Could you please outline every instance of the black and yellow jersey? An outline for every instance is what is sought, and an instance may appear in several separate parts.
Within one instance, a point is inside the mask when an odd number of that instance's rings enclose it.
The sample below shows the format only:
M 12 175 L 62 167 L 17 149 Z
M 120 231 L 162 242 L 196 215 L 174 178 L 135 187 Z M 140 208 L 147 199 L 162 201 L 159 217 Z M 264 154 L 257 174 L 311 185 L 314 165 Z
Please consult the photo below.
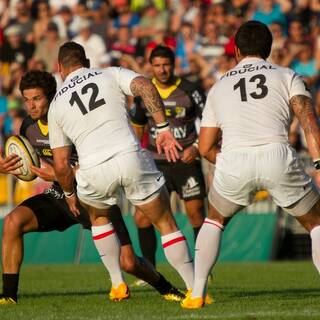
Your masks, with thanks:
M 42 159 L 51 164 L 53 163 L 53 158 L 52 151 L 50 147 L 48 125 L 43 123 L 39 120 L 35 121 L 28 115 L 23 121 L 20 130 L 20 135 L 26 137 L 33 147 L 38 156 Z M 75 150 L 73 150 L 71 157 L 71 163 L 74 164 L 76 163 L 78 158 Z
M 174 136 L 184 148 L 193 144 L 196 140 L 198 136 L 196 128 L 196 119 L 201 117 L 202 112 L 205 102 L 205 94 L 195 84 L 187 80 L 179 78 L 176 78 L 175 83 L 169 87 L 165 89 L 160 88 L 156 83 L 154 79 L 152 80 L 156 87 L 163 101 L 165 109 L 166 116 Z M 159 155 L 156 150 L 155 140 L 156 136 L 156 127 L 153 119 L 147 110 L 141 98 L 137 97 L 134 106 L 130 111 L 130 115 L 133 125 L 143 126 L 148 124 L 149 134 L 148 148 L 152 153 L 153 157 L 158 160 L 166 158 L 164 154 Z

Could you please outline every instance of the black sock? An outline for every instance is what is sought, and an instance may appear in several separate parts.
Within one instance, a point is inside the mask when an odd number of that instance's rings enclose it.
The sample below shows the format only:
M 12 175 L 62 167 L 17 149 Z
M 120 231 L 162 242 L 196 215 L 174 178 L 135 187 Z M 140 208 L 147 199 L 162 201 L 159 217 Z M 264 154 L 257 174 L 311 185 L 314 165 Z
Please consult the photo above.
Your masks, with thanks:
M 172 288 L 172 284 L 167 281 L 159 272 L 160 278 L 158 282 L 158 283 L 153 286 L 161 295 L 165 294 Z
M 5 297 L 9 297 L 17 301 L 17 297 L 19 278 L 19 274 L 4 274 L 2 275 L 3 283 L 3 296 Z
M 153 226 L 149 226 L 151 227 L 142 228 L 138 228 L 138 234 L 141 251 L 144 258 L 145 258 L 151 263 L 155 266 L 155 256 L 157 244 L 157 241 L 155 231 Z
M 200 230 L 201 226 L 197 227 L 195 227 L 193 228 L 194 236 L 194 241 L 196 241 L 198 234 Z
M 129 233 L 125 223 L 120 209 L 118 206 L 115 205 L 109 208 L 108 217 L 113 226 L 115 230 L 121 245 L 122 246 L 129 245 L 127 244 L 132 245 Z

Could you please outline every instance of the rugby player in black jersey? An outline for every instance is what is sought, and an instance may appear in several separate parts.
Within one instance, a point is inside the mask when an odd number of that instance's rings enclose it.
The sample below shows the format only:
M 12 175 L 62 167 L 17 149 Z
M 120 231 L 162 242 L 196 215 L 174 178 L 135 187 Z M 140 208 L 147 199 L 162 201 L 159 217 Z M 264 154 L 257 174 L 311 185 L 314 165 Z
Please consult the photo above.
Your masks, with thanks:
M 56 92 L 56 82 L 53 76 L 46 72 L 40 71 L 30 71 L 21 78 L 20 89 L 26 105 L 28 116 L 23 122 L 19 133 L 26 137 L 34 147 L 41 160 L 41 168 L 31 167 L 34 174 L 47 181 L 53 181 L 53 185 L 41 194 L 33 196 L 20 204 L 4 218 L 2 241 L 2 266 L 3 292 L 0 298 L 0 304 L 17 304 L 19 273 L 23 258 L 23 235 L 29 232 L 63 231 L 75 224 L 80 223 L 86 229 L 90 229 L 91 225 L 89 217 L 84 209 L 80 208 L 81 213 L 79 217 L 75 217 L 70 211 L 61 188 L 57 183 L 52 165 L 52 154 L 49 144 L 49 135 L 47 121 L 47 115 L 50 103 Z M 113 224 L 121 244 L 121 253 L 120 262 L 123 270 L 146 281 L 151 285 L 167 300 L 180 300 L 184 296 L 176 289 L 145 259 L 135 256 L 127 229 L 124 223 L 119 206 L 113 206 L 109 217 Z M 0 156 L 0 173 L 9 174 L 14 174 L 19 165 L 19 156 L 11 155 L 5 158 Z M 114 301 L 125 299 L 129 297 L 129 291 L 127 287 L 122 291 L 116 292 L 110 291 L 109 298 Z M 74 151 L 71 161 L 76 164 L 77 156 Z
M 180 158 L 177 162 L 167 162 L 163 154 L 158 154 L 155 143 L 156 131 L 156 127 L 152 118 L 148 113 L 141 99 L 135 99 L 135 105 L 131 112 L 131 120 L 138 137 L 142 138 L 147 123 L 148 125 L 148 142 L 147 149 L 151 152 L 154 159 L 159 170 L 163 172 L 166 182 L 166 186 L 169 192 L 176 191 L 180 197 L 184 202 L 187 214 L 194 231 L 194 238 L 196 238 L 205 216 L 204 207 L 204 199 L 206 195 L 205 185 L 197 144 L 198 135 L 196 129 L 196 119 L 201 117 L 202 109 L 205 102 L 205 97 L 201 89 L 196 86 L 195 84 L 174 75 L 175 57 L 173 52 L 170 48 L 163 46 L 157 46 L 151 53 L 149 60 L 152 68 L 153 74 L 152 82 L 156 87 L 164 103 L 166 115 L 172 129 L 174 136 L 183 148 Z M 137 225 L 140 244 L 143 256 L 155 265 L 156 236 L 155 238 L 154 229 L 147 217 L 143 216 L 140 211 L 136 211 L 135 216 L 135 220 Z

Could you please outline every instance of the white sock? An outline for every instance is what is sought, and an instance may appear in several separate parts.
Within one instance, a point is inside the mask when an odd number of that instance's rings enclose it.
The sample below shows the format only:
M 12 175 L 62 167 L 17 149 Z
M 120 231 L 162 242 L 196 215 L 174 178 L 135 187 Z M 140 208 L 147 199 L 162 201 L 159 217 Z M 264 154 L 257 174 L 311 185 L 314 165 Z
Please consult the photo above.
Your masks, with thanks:
M 313 228 L 310 233 L 312 248 L 312 256 L 314 264 L 320 274 L 320 226 L 317 226 Z
M 193 267 L 193 260 L 190 255 L 186 239 L 180 230 L 163 236 L 161 236 L 161 240 L 165 255 L 168 261 L 178 272 L 184 281 L 188 289 L 193 287 L 194 270 Z
M 100 226 L 91 226 L 92 234 L 95 245 L 102 261 L 109 273 L 113 287 L 118 287 L 120 283 L 124 282 L 120 266 L 120 246 L 118 238 L 113 227 L 112 223 Z
M 195 248 L 195 276 L 194 287 L 192 293 L 192 298 L 199 297 L 204 297 L 208 275 L 212 267 L 215 263 L 218 257 L 220 249 L 221 237 L 222 232 L 224 228 L 221 224 L 213 220 L 206 218 L 200 230 L 196 241 Z

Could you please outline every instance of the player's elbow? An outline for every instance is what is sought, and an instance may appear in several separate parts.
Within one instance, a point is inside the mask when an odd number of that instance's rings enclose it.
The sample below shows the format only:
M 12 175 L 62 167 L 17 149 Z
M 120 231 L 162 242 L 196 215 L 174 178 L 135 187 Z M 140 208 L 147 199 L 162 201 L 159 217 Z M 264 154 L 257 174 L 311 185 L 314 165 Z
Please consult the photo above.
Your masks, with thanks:
M 66 168 L 68 165 L 68 163 L 63 161 L 54 161 L 53 167 L 54 169 L 55 174 L 58 176 L 63 176 L 65 174 Z
M 208 155 L 210 151 L 210 150 L 211 149 L 206 146 L 199 144 L 199 153 L 201 157 L 207 158 Z

